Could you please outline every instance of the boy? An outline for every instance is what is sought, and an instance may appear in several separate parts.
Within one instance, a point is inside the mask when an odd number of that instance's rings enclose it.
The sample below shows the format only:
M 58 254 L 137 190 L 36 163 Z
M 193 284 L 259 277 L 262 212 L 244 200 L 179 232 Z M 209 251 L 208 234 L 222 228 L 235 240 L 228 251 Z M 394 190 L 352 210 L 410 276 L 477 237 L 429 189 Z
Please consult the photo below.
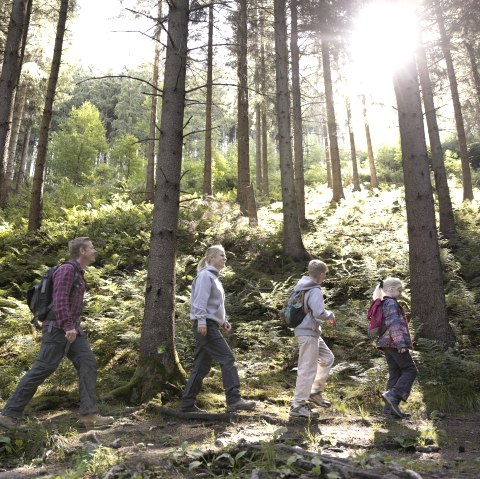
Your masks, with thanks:
M 294 397 L 291 407 L 290 416 L 311 418 L 313 414 L 306 406 L 307 401 L 311 402 L 320 407 L 330 407 L 331 403 L 321 396 L 331 368 L 334 362 L 334 355 L 321 337 L 320 321 L 324 320 L 331 326 L 335 326 L 335 315 L 324 308 L 323 294 L 320 285 L 324 280 L 328 271 L 327 265 L 319 260 L 311 260 L 308 266 L 308 275 L 301 278 L 294 289 L 305 291 L 304 298 L 304 305 L 308 313 L 302 322 L 294 331 L 299 344 L 299 353 L 297 377 Z

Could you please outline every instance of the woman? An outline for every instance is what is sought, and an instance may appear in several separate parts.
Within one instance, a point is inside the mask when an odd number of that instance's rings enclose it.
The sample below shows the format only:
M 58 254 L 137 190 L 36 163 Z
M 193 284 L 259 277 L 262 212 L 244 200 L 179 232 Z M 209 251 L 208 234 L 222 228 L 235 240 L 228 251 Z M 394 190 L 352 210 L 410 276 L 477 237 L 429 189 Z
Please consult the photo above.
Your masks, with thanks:
M 391 412 L 399 418 L 404 418 L 409 415 L 400 409 L 400 401 L 406 401 L 410 394 L 412 386 L 417 374 L 417 370 L 409 351 L 413 346 L 404 310 L 397 302 L 403 291 L 403 285 L 400 279 L 390 277 L 379 283 L 373 292 L 373 299 L 381 299 L 386 330 L 377 340 L 376 347 L 384 351 L 389 371 L 389 377 L 387 383 L 387 391 L 382 394 L 382 398 L 385 403 L 384 414 Z
M 241 398 L 239 377 L 233 353 L 221 333 L 220 328 L 230 331 L 232 326 L 226 319 L 224 303 L 225 297 L 224 290 L 219 277 L 219 272 L 225 267 L 226 257 L 224 248 L 220 245 L 215 245 L 208 248 L 205 256 L 200 262 L 197 269 L 197 276 L 192 285 L 190 318 L 193 323 L 193 328 L 196 341 L 195 357 L 192 371 L 181 400 L 180 408 L 182 412 L 206 412 L 195 405 L 195 400 L 201 388 L 203 380 L 210 371 L 213 359 L 221 365 L 222 378 L 226 396 L 227 412 L 234 412 L 238 410 L 249 410 L 254 408 L 256 404 L 252 401 L 247 401 Z

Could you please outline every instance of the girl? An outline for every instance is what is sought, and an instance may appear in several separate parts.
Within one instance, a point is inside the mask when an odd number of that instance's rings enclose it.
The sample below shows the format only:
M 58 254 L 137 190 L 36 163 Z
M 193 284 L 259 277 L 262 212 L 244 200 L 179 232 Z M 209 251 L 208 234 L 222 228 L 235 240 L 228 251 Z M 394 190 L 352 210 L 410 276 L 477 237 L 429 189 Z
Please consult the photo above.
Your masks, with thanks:
M 373 293 L 373 301 L 381 298 L 386 331 L 377 339 L 376 346 L 384 352 L 389 370 L 389 376 L 387 384 L 387 391 L 382 394 L 382 398 L 385 403 L 384 413 L 392 413 L 398 417 L 403 418 L 407 417 L 409 413 L 405 413 L 399 408 L 400 401 L 406 401 L 410 394 L 412 386 L 417 374 L 417 370 L 409 351 L 413 346 L 404 310 L 396 301 L 402 295 L 403 285 L 399 278 L 389 277 L 378 284 Z
M 224 303 L 225 297 L 224 290 L 218 274 L 225 267 L 226 257 L 224 248 L 220 245 L 215 245 L 208 248 L 205 256 L 200 262 L 197 269 L 197 276 L 192 285 L 190 318 L 192 322 L 196 341 L 195 359 L 190 377 L 185 387 L 180 406 L 181 412 L 206 412 L 195 405 L 195 399 L 201 388 L 203 380 L 210 371 L 213 359 L 220 364 L 227 405 L 227 412 L 234 412 L 238 410 L 249 410 L 254 408 L 256 404 L 252 401 L 247 401 L 241 398 L 239 378 L 233 354 L 220 331 L 220 327 L 230 332 L 232 326 L 226 319 Z

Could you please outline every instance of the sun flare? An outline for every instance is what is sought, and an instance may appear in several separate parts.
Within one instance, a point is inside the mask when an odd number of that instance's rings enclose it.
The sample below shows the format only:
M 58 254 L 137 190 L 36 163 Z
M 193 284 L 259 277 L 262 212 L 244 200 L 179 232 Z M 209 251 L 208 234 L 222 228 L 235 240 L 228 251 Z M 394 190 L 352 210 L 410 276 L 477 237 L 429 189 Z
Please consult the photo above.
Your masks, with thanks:
M 394 70 L 400 68 L 414 52 L 417 39 L 417 22 L 414 9 L 409 2 L 373 2 L 362 10 L 357 18 L 351 38 L 351 50 L 352 58 L 357 74 L 369 76 L 373 75 L 380 76 L 391 76 Z

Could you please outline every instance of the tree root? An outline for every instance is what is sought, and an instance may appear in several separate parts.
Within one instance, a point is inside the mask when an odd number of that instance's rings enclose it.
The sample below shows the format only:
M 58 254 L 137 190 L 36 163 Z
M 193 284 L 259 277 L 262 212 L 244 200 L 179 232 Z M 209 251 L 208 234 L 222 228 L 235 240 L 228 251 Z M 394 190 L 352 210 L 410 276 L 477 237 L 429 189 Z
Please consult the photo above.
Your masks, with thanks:
M 179 410 L 163 406 L 157 410 L 162 414 L 169 416 L 176 417 L 184 419 L 194 419 L 203 421 L 218 422 L 230 422 L 234 414 L 228 413 L 207 413 L 187 412 L 183 412 Z

